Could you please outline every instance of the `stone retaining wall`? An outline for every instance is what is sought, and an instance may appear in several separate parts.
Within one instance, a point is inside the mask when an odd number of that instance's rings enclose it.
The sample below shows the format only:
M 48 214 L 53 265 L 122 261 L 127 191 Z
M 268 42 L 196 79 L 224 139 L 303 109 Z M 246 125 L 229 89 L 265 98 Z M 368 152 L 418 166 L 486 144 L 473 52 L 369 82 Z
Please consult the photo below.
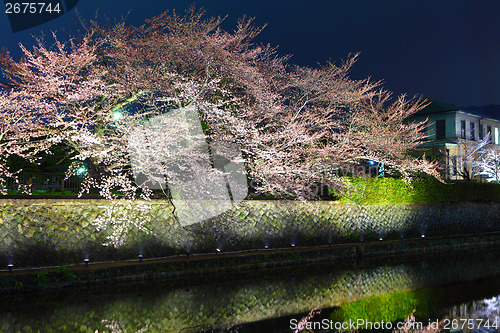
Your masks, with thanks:
M 0 252 L 6 261 L 15 261 L 17 267 L 26 266 L 57 265 L 81 262 L 86 255 L 94 261 L 117 260 L 135 258 L 141 253 L 148 257 L 158 257 L 183 253 L 188 249 L 191 253 L 214 252 L 216 248 L 227 251 L 272 247 L 302 246 L 367 241 L 380 239 L 384 240 L 428 236 L 447 236 L 483 232 L 500 231 L 500 204 L 467 203 L 455 204 L 421 204 L 368 206 L 327 201 L 306 203 L 294 201 L 246 201 L 220 216 L 204 222 L 184 227 L 177 222 L 172 214 L 172 206 L 166 201 L 123 203 L 113 204 L 109 201 L 97 199 L 1 199 L 0 204 Z M 98 223 L 107 220 L 107 224 Z

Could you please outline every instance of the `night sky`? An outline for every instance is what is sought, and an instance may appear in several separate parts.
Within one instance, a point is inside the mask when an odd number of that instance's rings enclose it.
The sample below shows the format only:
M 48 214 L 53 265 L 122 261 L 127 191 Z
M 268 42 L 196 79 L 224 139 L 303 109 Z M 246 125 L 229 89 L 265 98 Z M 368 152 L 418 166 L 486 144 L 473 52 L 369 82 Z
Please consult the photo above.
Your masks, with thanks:
M 196 7 L 204 7 L 210 16 L 228 16 L 223 26 L 227 30 L 233 30 L 236 20 L 244 15 L 255 17 L 257 25 L 268 24 L 256 42 L 277 46 L 280 54 L 292 54 L 291 63 L 312 66 L 331 60 L 337 62 L 352 53 L 361 52 L 360 59 L 351 72 L 351 77 L 358 79 L 370 76 L 374 80 L 383 80 L 385 87 L 397 93 L 417 94 L 460 106 L 500 104 L 500 0 L 474 1 L 467 0 L 433 1 L 387 0 L 383 1 L 365 0 L 312 0 L 306 1 L 286 0 L 252 0 L 248 1 L 222 0 L 218 1 L 196 1 Z M 34 28 L 15 33 L 11 29 L 7 16 L 3 10 L 0 14 L 0 46 L 5 47 L 14 54 L 19 52 L 18 41 L 28 45 L 33 43 L 31 36 L 43 32 L 70 30 L 75 28 L 75 9 L 86 19 L 94 18 L 97 10 L 99 18 L 119 19 L 130 11 L 126 22 L 135 25 L 143 23 L 145 19 L 174 8 L 180 14 L 191 5 L 192 1 L 144 0 L 81 0 L 74 10 L 54 20 Z

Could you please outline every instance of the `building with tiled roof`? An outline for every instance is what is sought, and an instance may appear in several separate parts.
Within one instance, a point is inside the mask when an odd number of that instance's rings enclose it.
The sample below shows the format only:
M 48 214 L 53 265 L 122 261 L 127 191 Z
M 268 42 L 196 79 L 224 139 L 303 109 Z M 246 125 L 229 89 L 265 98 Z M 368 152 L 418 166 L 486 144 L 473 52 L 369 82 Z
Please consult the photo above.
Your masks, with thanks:
M 487 115 L 472 111 L 450 104 L 432 100 L 429 100 L 430 104 L 413 115 L 409 120 L 418 122 L 425 121 L 427 126 L 423 128 L 428 138 L 421 144 L 422 152 L 425 152 L 426 157 L 438 161 L 442 168 L 443 176 L 449 179 L 460 180 L 464 178 L 459 170 L 463 170 L 468 162 L 465 157 L 467 146 L 472 146 L 490 134 L 491 144 L 499 145 L 500 141 L 500 120 Z

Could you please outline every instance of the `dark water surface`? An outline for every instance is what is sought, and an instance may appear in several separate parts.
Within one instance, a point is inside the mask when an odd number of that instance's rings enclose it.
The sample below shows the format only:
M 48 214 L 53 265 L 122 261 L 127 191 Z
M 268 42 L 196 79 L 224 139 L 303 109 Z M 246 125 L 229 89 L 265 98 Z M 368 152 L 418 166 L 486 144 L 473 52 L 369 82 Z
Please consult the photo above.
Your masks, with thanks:
M 163 332 L 233 331 L 238 332 L 292 332 L 291 323 L 297 323 L 314 308 L 319 308 L 321 312 L 313 317 L 312 322 L 340 323 L 361 319 L 374 322 L 383 320 L 393 322 L 404 319 L 414 312 L 417 321 L 424 323 L 449 320 L 449 329 L 459 326 L 465 331 L 495 332 L 494 321 L 499 316 L 500 274 L 500 248 L 486 251 L 431 256 L 406 262 L 350 263 L 340 267 L 337 263 L 299 267 L 295 270 L 281 274 L 262 272 L 257 276 L 220 276 L 196 282 L 155 282 L 130 285 L 116 285 L 92 288 L 48 290 L 32 293 L 3 296 L 0 305 L 0 332 Z M 491 320 L 489 327 L 471 327 L 480 324 L 479 318 Z M 317 327 L 316 332 L 329 330 Z M 465 319 L 471 320 L 462 327 Z

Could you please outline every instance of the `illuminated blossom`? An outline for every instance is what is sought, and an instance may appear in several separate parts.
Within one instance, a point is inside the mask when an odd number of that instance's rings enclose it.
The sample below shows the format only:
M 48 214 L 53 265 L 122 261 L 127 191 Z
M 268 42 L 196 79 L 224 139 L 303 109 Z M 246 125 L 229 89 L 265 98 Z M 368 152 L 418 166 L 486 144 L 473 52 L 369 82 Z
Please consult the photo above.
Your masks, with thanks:
M 0 65 L 6 79 L 0 94 L 1 139 L 0 156 L 3 160 L 11 154 L 30 155 L 53 144 L 64 143 L 76 152 L 68 175 L 84 162 L 90 166 L 82 187 L 82 193 L 98 190 L 105 198 L 117 200 L 149 199 L 152 192 L 137 185 L 132 175 L 128 139 L 135 129 L 152 118 L 189 105 L 196 108 L 207 142 L 228 142 L 240 146 L 249 176 L 258 180 L 258 189 L 278 195 L 305 199 L 314 197 L 315 193 L 307 190 L 312 184 L 319 183 L 335 188 L 344 185 L 344 180 L 330 171 L 343 165 L 352 165 L 369 158 L 383 164 L 389 172 L 394 171 L 406 176 L 415 171 L 437 175 L 433 164 L 409 157 L 408 151 L 417 147 L 422 136 L 420 130 L 422 123 L 403 123 L 406 118 L 424 106 L 421 101 L 409 100 L 402 96 L 395 99 L 376 82 L 349 79 L 348 73 L 358 56 L 351 56 L 339 66 L 331 63 L 318 68 L 291 66 L 271 46 L 253 44 L 261 29 L 252 26 L 252 20 L 240 20 L 234 32 L 225 32 L 220 28 L 221 18 L 204 19 L 202 13 L 192 10 L 184 17 L 165 13 L 151 19 L 139 27 L 127 26 L 123 23 L 104 28 L 93 23 L 81 39 L 71 38 L 63 44 L 55 35 L 52 48 L 40 43 L 31 50 L 21 45 L 22 56 L 18 61 L 5 52 L 0 57 Z M 165 140 L 175 138 L 177 127 L 161 132 Z M 2 161 L 0 172 L 3 177 L 11 176 Z

